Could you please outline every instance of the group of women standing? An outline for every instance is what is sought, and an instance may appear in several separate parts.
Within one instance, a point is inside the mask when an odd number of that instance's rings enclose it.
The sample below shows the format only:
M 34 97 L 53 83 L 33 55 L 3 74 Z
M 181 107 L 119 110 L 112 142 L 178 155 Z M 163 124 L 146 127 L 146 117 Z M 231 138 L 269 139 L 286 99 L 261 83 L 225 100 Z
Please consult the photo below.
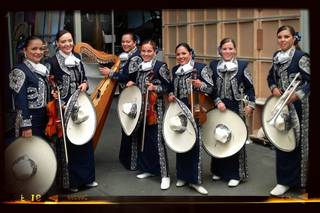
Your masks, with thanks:
M 50 100 L 57 97 L 57 93 L 49 82 L 49 75 L 52 75 L 56 84 L 59 89 L 62 103 L 65 107 L 71 96 L 77 91 L 86 91 L 88 88 L 87 78 L 79 55 L 73 53 L 74 42 L 71 33 L 65 30 L 58 32 L 56 41 L 57 49 L 56 54 L 46 60 L 46 66 L 40 63 L 44 55 L 43 47 L 44 43 L 41 38 L 34 36 L 27 39 L 23 49 L 25 58 L 23 62 L 15 66 L 9 75 L 10 86 L 13 91 L 14 98 L 17 111 L 16 131 L 18 136 L 26 137 L 39 136 L 50 141 L 45 132 L 48 119 L 47 114 L 47 105 Z M 80 187 L 96 187 L 98 184 L 95 180 L 95 169 L 93 148 L 91 142 L 85 144 L 80 146 L 72 144 L 67 138 L 67 150 L 64 149 L 62 138 L 57 139 L 59 140 L 51 144 L 56 153 L 58 164 L 58 169 L 56 179 L 59 190 L 69 190 L 76 193 Z M 67 164 L 65 152 L 66 152 L 69 160 Z
M 122 129 L 122 134 L 119 157 L 120 161 L 126 169 L 141 171 L 136 177 L 141 179 L 153 176 L 161 176 L 161 183 L 160 188 L 164 190 L 170 188 L 170 182 L 167 152 L 162 133 L 163 121 L 166 101 L 173 102 L 177 99 L 190 109 L 188 98 L 190 93 L 189 82 L 191 82 L 194 89 L 209 95 L 219 111 L 223 112 L 227 109 L 234 111 L 243 118 L 250 115 L 255 108 L 255 92 L 247 61 L 238 60 L 236 56 L 236 45 L 233 39 L 227 37 L 221 41 L 218 50 L 221 58 L 212 60 L 208 65 L 196 62 L 194 58 L 194 50 L 186 43 L 181 43 L 177 45 L 175 50 L 177 65 L 170 70 L 166 63 L 156 59 L 157 49 L 155 42 L 151 40 L 144 40 L 138 50 L 135 34 L 130 32 L 123 34 L 121 43 L 124 52 L 120 55 L 121 65 L 120 72 L 114 72 L 106 67 L 101 67 L 100 72 L 106 77 L 117 80 L 123 88 L 135 85 L 139 87 L 143 95 L 147 93 L 154 93 L 157 98 L 155 103 L 152 107 L 156 114 L 156 121 L 146 123 L 144 151 L 141 151 L 142 124 L 128 137 Z M 48 60 L 48 69 L 39 63 L 42 57 L 41 47 L 43 43 L 41 39 L 33 37 L 25 45 L 26 60 L 22 64 L 15 66 L 10 75 L 10 85 L 15 94 L 17 109 L 22 111 L 21 132 L 21 137 L 29 137 L 34 134 L 43 136 L 44 124 L 42 119 L 37 119 L 45 114 L 46 103 L 50 98 L 50 91 L 46 78 L 49 73 L 55 76 L 55 80 L 61 87 L 61 98 L 65 103 L 76 90 L 86 91 L 88 84 L 80 57 L 72 52 L 73 46 L 72 35 L 66 31 L 60 31 L 57 36 L 57 44 L 58 50 L 54 56 Z M 277 179 L 278 185 L 271 191 L 272 195 L 282 195 L 292 187 L 304 187 L 306 177 L 308 117 L 308 102 L 310 71 L 309 56 L 295 47 L 296 39 L 294 29 L 290 26 L 284 26 L 278 29 L 277 36 L 280 50 L 275 53 L 272 67 L 267 80 L 273 95 L 278 96 L 284 91 L 295 73 L 300 72 L 303 83 L 291 98 L 292 108 L 298 114 L 300 125 L 296 131 L 300 145 L 292 152 L 276 151 Z M 95 182 L 94 160 L 91 142 L 82 146 L 74 146 L 69 141 L 68 146 L 70 162 L 67 168 L 61 170 L 62 175 L 68 173 L 70 190 L 77 191 L 79 187 L 85 186 L 90 187 L 99 185 Z M 176 186 L 181 187 L 187 184 L 201 194 L 208 194 L 207 190 L 202 186 L 201 168 L 202 156 L 200 129 L 200 123 L 196 120 L 197 133 L 196 142 L 192 149 L 184 153 L 176 153 Z M 211 162 L 211 170 L 214 181 L 223 180 L 227 181 L 229 187 L 236 187 L 248 177 L 248 172 L 245 145 L 241 150 L 229 157 L 221 159 L 212 157 Z M 243 94 L 248 97 L 247 106 L 241 107 Z M 195 71 L 198 78 L 192 77 Z M 36 94 L 37 100 L 33 100 L 35 96 L 30 93 Z

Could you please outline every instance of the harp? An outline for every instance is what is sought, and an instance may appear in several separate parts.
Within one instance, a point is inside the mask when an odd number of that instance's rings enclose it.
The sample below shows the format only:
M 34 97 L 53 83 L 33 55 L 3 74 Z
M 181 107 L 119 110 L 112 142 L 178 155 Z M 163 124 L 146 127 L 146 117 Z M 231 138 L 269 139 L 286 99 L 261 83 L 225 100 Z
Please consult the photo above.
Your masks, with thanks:
M 114 93 L 116 89 L 117 83 L 115 80 L 104 78 L 97 85 L 94 91 L 92 92 L 91 97 L 93 103 L 96 109 L 97 121 L 97 128 L 95 133 L 92 139 L 93 147 L 95 149 L 99 140 L 102 131 L 104 126 L 105 121 L 111 105 Z M 74 48 L 74 52 L 75 52 L 81 55 L 83 64 L 96 65 L 93 71 L 99 73 L 98 67 L 102 64 L 112 64 L 111 70 L 115 71 L 119 71 L 120 65 L 120 59 L 115 55 L 104 53 L 106 52 L 96 50 L 87 43 L 77 43 Z

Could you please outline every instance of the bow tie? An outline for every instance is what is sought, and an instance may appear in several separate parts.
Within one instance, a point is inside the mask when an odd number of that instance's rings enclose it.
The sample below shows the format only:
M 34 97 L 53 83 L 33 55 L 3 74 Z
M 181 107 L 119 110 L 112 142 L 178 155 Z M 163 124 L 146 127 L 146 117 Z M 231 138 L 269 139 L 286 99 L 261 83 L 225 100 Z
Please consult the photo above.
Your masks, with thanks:
M 152 61 L 148 61 L 150 62 L 143 62 L 140 64 L 142 72 L 143 71 L 148 71 L 152 69 Z
M 48 71 L 47 67 L 40 63 L 35 63 L 29 60 L 26 61 L 30 63 L 29 64 L 36 70 L 34 71 L 43 76 L 46 76 L 47 75 L 49 71 Z
M 73 55 L 69 55 L 69 56 L 65 58 L 65 66 L 69 67 L 73 67 L 79 65 L 80 61 L 80 59 L 79 59 Z
M 216 68 L 222 72 L 233 71 L 237 70 L 238 67 L 236 63 L 228 61 L 229 62 L 223 62 Z
M 35 64 L 34 68 L 35 68 L 37 72 L 38 70 L 38 73 L 44 76 L 46 76 L 47 72 L 47 67 L 40 63 L 36 64 Z
M 289 53 L 288 51 L 284 52 L 282 51 L 278 53 L 275 58 L 275 62 L 278 64 L 282 64 L 287 62 L 290 58 Z
M 125 52 L 124 52 L 119 55 L 120 61 L 127 61 L 129 58 L 129 54 Z
M 177 69 L 176 73 L 177 75 L 181 75 L 186 74 L 192 71 L 193 70 L 193 66 L 189 65 L 191 64 L 190 63 L 183 65 L 182 65 Z

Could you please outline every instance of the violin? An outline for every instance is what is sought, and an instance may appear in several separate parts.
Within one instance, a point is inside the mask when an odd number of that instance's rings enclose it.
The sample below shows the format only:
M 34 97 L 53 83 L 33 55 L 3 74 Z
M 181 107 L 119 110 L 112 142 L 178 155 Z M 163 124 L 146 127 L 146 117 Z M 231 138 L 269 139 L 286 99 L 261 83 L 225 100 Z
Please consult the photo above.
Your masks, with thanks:
M 157 123 L 157 113 L 155 109 L 156 105 L 156 103 L 158 96 L 156 92 L 154 91 L 148 91 L 148 103 L 146 103 L 147 105 L 147 121 L 148 125 L 153 125 Z M 154 77 L 154 73 L 152 70 L 150 73 L 150 77 L 148 79 L 149 83 Z
M 207 113 L 206 115 L 207 109 L 204 107 L 207 105 L 206 101 L 207 103 L 208 96 L 204 93 L 202 92 L 198 89 L 193 89 L 193 85 L 191 83 L 191 92 L 188 97 L 188 101 L 191 106 L 191 110 L 194 117 L 197 122 L 201 125 L 206 122 L 207 118 Z M 193 68 L 191 80 L 196 80 L 197 78 L 197 70 Z
M 146 127 L 146 123 L 149 125 L 153 125 L 157 123 L 157 113 L 155 110 L 156 103 L 157 99 L 157 95 L 155 91 L 150 91 L 149 92 L 147 83 L 151 82 L 151 81 L 154 77 L 154 73 L 152 70 L 146 77 L 145 82 L 146 90 L 146 94 L 144 95 L 145 105 L 143 120 L 142 140 L 141 141 L 141 152 L 143 152 L 144 148 L 144 143 Z
M 58 104 L 56 99 L 54 97 L 53 100 L 49 101 L 47 105 L 47 109 L 48 121 L 45 131 L 45 134 L 49 137 L 51 138 L 52 137 L 56 134 L 58 138 L 61 138 L 63 135 L 62 123 L 60 117 L 58 113 Z M 56 90 L 56 85 L 53 79 L 54 79 L 53 76 L 50 76 L 49 79 L 49 84 L 54 88 L 52 89 Z

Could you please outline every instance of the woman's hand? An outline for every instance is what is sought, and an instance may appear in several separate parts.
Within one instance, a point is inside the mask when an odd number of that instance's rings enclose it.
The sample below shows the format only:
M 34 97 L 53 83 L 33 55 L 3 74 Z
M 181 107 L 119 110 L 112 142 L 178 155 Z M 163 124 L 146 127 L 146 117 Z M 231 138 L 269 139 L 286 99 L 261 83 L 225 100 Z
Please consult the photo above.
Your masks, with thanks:
M 195 88 L 200 88 L 202 84 L 202 81 L 198 79 L 194 80 L 192 80 L 192 83 Z
M 222 112 L 226 111 L 226 107 L 224 103 L 222 102 L 221 102 L 217 105 L 217 109 L 218 108 L 220 112 Z
M 107 67 L 99 67 L 99 69 L 100 73 L 106 77 L 107 78 L 108 78 L 111 70 Z
M 27 130 L 23 130 L 22 133 L 22 137 L 28 138 L 32 137 L 32 129 L 25 129 Z
M 52 90 L 51 93 L 52 97 L 57 100 L 58 98 L 58 92 L 54 90 Z
M 283 94 L 282 93 L 280 89 L 276 87 L 276 89 L 275 87 L 272 91 L 272 95 L 278 97 L 279 97 Z
M 173 95 L 169 95 L 168 97 L 168 101 L 171 102 L 175 101 L 176 97 Z
M 148 85 L 148 90 L 151 91 L 156 91 L 156 89 L 157 87 L 151 83 L 146 83 L 147 87 Z
M 128 87 L 135 85 L 136 84 L 132 81 L 128 81 L 126 85 Z
M 244 108 L 245 116 L 246 116 L 250 117 L 252 114 L 253 110 L 254 109 L 249 106 L 247 106 Z
M 290 97 L 287 104 L 290 104 L 298 100 L 299 100 L 298 94 L 297 96 L 296 93 L 293 93 Z
M 80 84 L 78 88 L 79 88 L 81 92 L 86 91 L 88 87 L 88 86 L 87 82 L 83 82 L 85 83 Z

